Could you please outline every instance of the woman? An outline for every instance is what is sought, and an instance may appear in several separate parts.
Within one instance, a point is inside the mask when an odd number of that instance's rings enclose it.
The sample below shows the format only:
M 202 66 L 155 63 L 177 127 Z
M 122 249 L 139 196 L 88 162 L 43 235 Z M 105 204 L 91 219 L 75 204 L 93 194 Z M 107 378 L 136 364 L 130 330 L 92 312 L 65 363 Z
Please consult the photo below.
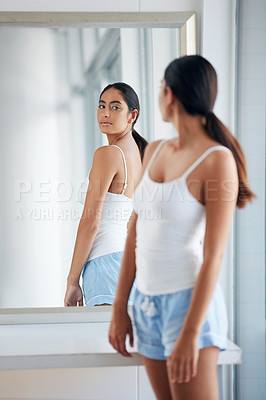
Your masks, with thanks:
M 109 305 L 113 303 L 123 251 L 125 243 L 127 230 L 127 224 L 133 208 L 133 202 L 132 197 L 136 182 L 139 178 L 141 170 L 141 161 L 147 141 L 135 131 L 134 127 L 139 115 L 139 100 L 134 90 L 128 85 L 122 82 L 107 85 L 100 95 L 97 117 L 101 131 L 107 136 L 109 145 L 100 147 L 95 151 L 91 170 L 89 174 L 89 183 L 82 216 L 79 224 L 72 262 L 67 281 L 67 287 L 64 302 L 64 306 L 83 306 L 83 294 L 86 306 L 101 305 Z M 80 276 L 83 269 L 83 293 L 79 284 Z M 129 304 L 133 303 L 131 298 Z
M 245 162 L 242 150 L 238 142 L 212 111 L 217 93 L 217 78 L 215 70 L 207 60 L 195 54 L 174 60 L 166 69 L 159 96 L 159 104 L 163 120 L 172 123 L 178 133 L 174 139 L 152 142 L 145 150 L 142 178 L 134 193 L 134 210 L 130 223 L 120 274 L 109 333 L 109 341 L 118 352 L 125 356 L 130 356 L 125 346 L 125 338 L 128 333 L 133 346 L 132 324 L 127 313 L 127 299 L 136 274 L 136 291 L 133 310 L 138 340 L 138 349 L 143 358 L 146 369 L 157 399 L 177 399 L 218 400 L 218 390 L 216 367 L 219 351 L 226 348 L 227 318 L 223 297 L 217 281 L 235 206 L 242 208 L 255 196 L 248 187 Z M 144 217 L 149 213 L 154 215 L 153 219 Z

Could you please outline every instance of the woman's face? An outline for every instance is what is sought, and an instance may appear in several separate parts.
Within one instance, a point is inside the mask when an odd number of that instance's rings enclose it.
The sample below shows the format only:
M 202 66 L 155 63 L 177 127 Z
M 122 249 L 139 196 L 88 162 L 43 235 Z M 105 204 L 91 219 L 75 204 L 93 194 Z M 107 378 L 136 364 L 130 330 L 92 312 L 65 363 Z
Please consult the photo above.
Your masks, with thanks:
M 97 118 L 101 131 L 106 134 L 117 134 L 125 132 L 127 130 L 131 129 L 133 120 L 132 114 L 129 110 L 127 104 L 124 99 L 121 93 L 117 89 L 111 88 L 102 94 L 99 103 L 97 114 Z

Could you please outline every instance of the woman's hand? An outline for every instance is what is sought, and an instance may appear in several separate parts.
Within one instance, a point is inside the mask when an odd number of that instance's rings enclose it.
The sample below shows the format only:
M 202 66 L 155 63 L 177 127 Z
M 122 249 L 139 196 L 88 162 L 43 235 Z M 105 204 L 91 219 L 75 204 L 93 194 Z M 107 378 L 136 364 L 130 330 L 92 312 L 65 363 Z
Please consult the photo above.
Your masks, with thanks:
M 192 378 L 196 376 L 197 372 L 197 367 L 199 354 L 198 343 L 198 335 L 190 333 L 182 333 L 176 342 L 173 350 L 170 356 L 168 357 L 167 362 L 168 373 L 170 378 L 170 383 L 184 383 L 189 382 Z
M 72 306 L 83 306 L 83 295 L 82 290 L 79 284 L 69 283 L 68 282 L 67 287 L 64 301 L 64 305 L 65 307 Z
M 127 312 L 128 311 L 118 311 L 114 310 L 109 330 L 109 342 L 114 348 L 117 352 L 126 357 L 133 357 L 126 349 L 126 344 L 125 346 L 126 338 L 128 333 L 130 341 L 130 346 L 133 347 L 133 330 L 131 320 Z

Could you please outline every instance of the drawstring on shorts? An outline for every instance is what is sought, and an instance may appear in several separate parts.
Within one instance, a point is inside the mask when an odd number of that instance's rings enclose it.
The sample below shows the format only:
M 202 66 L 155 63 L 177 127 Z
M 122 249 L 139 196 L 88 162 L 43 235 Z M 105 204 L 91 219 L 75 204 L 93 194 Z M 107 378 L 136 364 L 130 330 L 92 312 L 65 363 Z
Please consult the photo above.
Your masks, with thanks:
M 144 300 L 141 304 L 140 307 L 142 311 L 146 313 L 147 316 L 152 317 L 158 314 L 158 311 L 156 307 L 154 302 L 149 300 L 149 298 L 147 295 Z

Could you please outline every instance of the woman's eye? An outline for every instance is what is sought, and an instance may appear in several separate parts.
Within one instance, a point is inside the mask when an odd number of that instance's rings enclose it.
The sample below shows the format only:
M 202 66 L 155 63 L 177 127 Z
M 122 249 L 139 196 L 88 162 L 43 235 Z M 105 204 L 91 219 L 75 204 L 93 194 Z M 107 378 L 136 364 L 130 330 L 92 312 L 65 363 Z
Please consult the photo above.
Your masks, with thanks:
M 121 108 L 118 106 L 112 106 L 112 109 L 117 110 Z
M 99 107 L 99 109 L 103 109 L 104 107 L 104 105 L 100 104 Z

